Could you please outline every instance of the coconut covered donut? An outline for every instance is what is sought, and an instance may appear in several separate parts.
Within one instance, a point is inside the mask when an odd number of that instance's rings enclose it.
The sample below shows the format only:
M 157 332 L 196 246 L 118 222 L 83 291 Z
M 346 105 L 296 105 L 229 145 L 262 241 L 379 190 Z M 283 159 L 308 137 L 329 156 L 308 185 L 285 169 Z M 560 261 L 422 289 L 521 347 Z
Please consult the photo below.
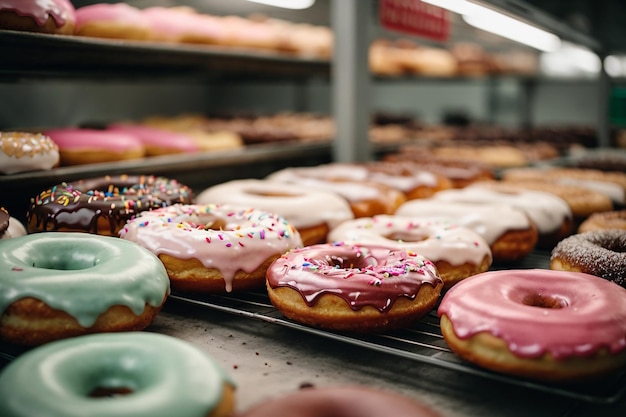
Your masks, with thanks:
M 626 290 L 613 283 L 588 274 L 537 269 L 491 271 L 471 277 L 461 282 L 446 293 L 438 309 L 443 336 L 450 348 L 462 358 L 489 369 L 518 376 L 545 381 L 574 381 L 600 377 L 623 368 L 626 364 Z
M 121 175 L 95 178 L 60 184 L 42 192 L 32 199 L 27 215 L 29 232 L 50 231 L 74 231 L 105 235 L 116 236 L 126 222 L 140 212 L 178 203 L 191 203 L 192 193 L 190 188 L 174 180 L 162 177 Z
M 574 271 L 588 273 L 614 282 L 626 288 L 626 230 L 610 229 L 593 231 L 573 235 L 563 240 L 552 250 L 550 268 L 555 270 Z
M 455 224 L 459 226 L 471 229 L 483 237 L 490 247 L 494 262 L 506 262 L 520 259 L 530 254 L 535 247 L 538 239 L 537 229 L 533 223 L 523 211 L 507 205 L 499 204 L 488 205 L 458 202 L 451 204 L 434 199 L 421 199 L 409 201 L 400 206 L 396 212 L 397 216 L 416 218 L 429 218 Z
M 172 337 L 148 332 L 126 332 L 128 333 L 91 335 L 54 342 L 25 353 L 7 366 L 0 375 L 0 414 L 4 417 L 31 417 L 35 415 L 53 417 L 77 417 L 81 416 L 102 417 L 124 416 L 143 417 L 227 417 L 233 414 L 235 385 L 233 381 L 210 356 L 188 343 Z
M 148 326 L 161 308 L 169 292 L 169 282 L 166 272 L 158 258 L 141 247 L 117 238 L 74 233 L 59 233 L 34 234 L 0 241 L 0 334 L 0 338 L 11 343 L 26 345 L 38 345 L 54 340 L 92 333 L 141 330 Z
M 303 187 L 293 184 L 280 183 L 266 180 L 245 179 L 230 181 L 207 188 L 198 195 L 195 201 L 199 204 L 224 204 L 246 208 L 250 207 L 276 214 L 284 218 L 297 229 L 305 246 L 325 242 L 328 232 L 344 221 L 355 217 L 347 201 L 335 193 Z
M 42 134 L 35 133 L 15 132 L 0 132 L 0 173 L 11 174 L 28 171 L 47 170 L 56 167 L 59 163 L 60 158 L 58 147 L 49 137 Z
M 121 238 L 132 241 L 150 250 L 162 260 L 168 272 L 173 289 L 183 291 L 220 292 L 263 287 L 267 268 L 275 259 L 292 249 L 303 245 L 296 229 L 283 218 L 272 213 L 254 209 L 242 209 L 221 205 L 184 205 L 180 204 L 143 213 L 127 223 L 120 233 Z
M 368 245 L 330 244 L 320 244 L 294 250 L 282 256 L 271 265 L 267 272 L 267 288 L 270 299 L 274 306 L 286 316 L 296 321 L 315 327 L 337 330 L 364 332 L 380 331 L 409 325 L 428 313 L 438 301 L 443 283 L 432 262 L 413 252 Z
M 458 226 L 446 220 L 415 217 L 408 217 L 384 215 L 380 215 L 369 218 L 362 218 L 344 222 L 336 228 L 331 231 L 328 238 L 330 242 L 344 242 L 357 245 L 361 244 L 376 245 L 416 252 L 433 262 L 444 282 L 444 289 L 449 288 L 457 282 L 467 277 L 487 270 L 491 264 L 492 258 L 489 246 L 479 234 L 468 228 Z

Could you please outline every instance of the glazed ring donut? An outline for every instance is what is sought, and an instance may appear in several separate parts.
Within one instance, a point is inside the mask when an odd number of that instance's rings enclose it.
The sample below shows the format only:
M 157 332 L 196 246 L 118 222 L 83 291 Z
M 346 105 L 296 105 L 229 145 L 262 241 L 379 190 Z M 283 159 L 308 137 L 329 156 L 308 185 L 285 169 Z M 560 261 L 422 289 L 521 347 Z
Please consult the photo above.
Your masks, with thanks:
M 407 417 L 436 417 L 440 415 L 424 405 L 410 398 L 397 394 L 359 386 L 337 386 L 339 387 L 307 388 L 285 396 L 268 400 L 252 407 L 242 413 L 237 417 L 331 417 L 378 417 L 382 416 Z
M 9 215 L 8 211 L 4 208 L 0 206 L 0 239 L 6 239 L 13 238 L 26 235 L 27 231 L 20 221 Z
M 190 188 L 174 180 L 161 177 L 120 175 L 122 176 L 108 176 L 59 184 L 32 198 L 27 215 L 29 232 L 48 231 L 74 231 L 105 235 L 116 236 L 127 220 L 141 212 L 177 203 L 191 203 L 192 193 Z
M 363 244 L 384 246 L 418 253 L 434 263 L 444 283 L 444 289 L 448 289 L 457 282 L 472 275 L 487 271 L 492 261 L 491 252 L 489 246 L 479 234 L 468 228 L 460 227 L 448 221 L 423 217 L 408 217 L 384 215 L 380 215 L 369 218 L 362 218 L 344 222 L 336 228 L 331 231 L 328 238 L 330 242 L 344 242 L 352 244 Z
M 22 172 L 40 170 L 48 170 L 55 167 L 59 164 L 59 152 L 58 147 L 49 137 L 42 134 L 27 133 L 21 132 L 0 132 L 0 172 L 6 174 L 12 174 Z
M 573 381 L 599 377 L 616 371 L 626 365 L 626 291 L 613 283 L 588 274 L 537 269 L 533 270 L 505 270 L 488 272 L 471 277 L 461 282 L 445 294 L 438 310 L 441 321 L 441 331 L 449 347 L 460 356 L 483 367 L 500 372 L 543 381 Z
M 592 214 L 580 224 L 578 231 L 580 233 L 597 230 L 618 229 L 626 230 L 626 210 L 620 210 L 618 211 L 610 211 L 594 213 Z
M 531 253 L 535 247 L 538 239 L 538 233 L 536 227 L 523 211 L 507 205 L 495 204 L 488 205 L 458 202 L 450 204 L 434 199 L 420 199 L 409 201 L 400 206 L 396 212 L 396 216 L 415 217 L 427 217 L 447 221 L 472 230 L 479 234 L 489 244 L 494 262 L 507 262 L 517 260 L 525 257 Z
M 408 326 L 429 312 L 438 301 L 443 284 L 432 262 L 413 252 L 368 245 L 322 244 L 294 250 L 273 262 L 267 272 L 267 289 L 271 303 L 287 317 L 310 326 L 343 331 L 372 332 Z
M 0 375 L 0 397 L 6 399 L 0 403 L 0 415 L 15 417 L 30 417 L 34 415 L 111 417 L 124 415 L 140 417 L 177 416 L 184 417 L 191 416 L 222 417 L 231 416 L 234 409 L 234 383 L 211 357 L 187 342 L 168 336 L 146 332 L 125 332 L 127 333 L 90 335 L 56 342 L 36 348 L 20 356 L 6 367 Z
M 283 218 L 271 213 L 254 209 L 237 209 L 223 205 L 176 205 L 143 213 L 127 223 L 120 233 L 120 237 L 134 242 L 148 249 L 158 256 L 166 267 L 173 289 L 183 291 L 220 292 L 263 287 L 267 268 L 274 260 L 286 252 L 302 245 L 298 232 Z
M 349 204 L 355 218 L 366 217 L 371 217 L 378 214 L 393 214 L 401 204 L 406 201 L 405 195 L 400 191 L 382 183 L 341 180 L 336 181 L 296 175 L 294 170 L 282 170 L 268 176 L 268 180 L 291 184 L 295 184 L 301 187 L 305 187 L 334 193 L 345 199 Z
M 0 6 L 0 29 L 4 29 L 53 34 L 62 34 L 71 35 L 74 31 L 76 19 L 74 5 L 68 0 L 3 0 Z
M 216 185 L 206 189 L 197 196 L 196 200 L 197 204 L 225 204 L 247 208 L 251 207 L 273 213 L 283 217 L 297 229 L 301 237 L 304 246 L 325 242 L 328 232 L 343 221 L 354 218 L 351 208 L 345 199 L 331 192 L 311 189 L 292 184 L 285 184 L 265 180 L 245 179 L 231 181 Z
M 550 268 L 555 270 L 574 271 L 588 273 L 614 282 L 626 288 L 626 230 L 599 230 L 573 235 L 559 242 L 552 251 L 551 255 Z
M 161 308 L 169 292 L 169 281 L 165 270 L 159 260 L 143 248 L 116 238 L 75 233 L 41 233 L 0 241 L 0 287 L 2 295 L 0 299 L 0 338 L 12 343 L 26 345 L 37 345 L 58 339 L 77 336 L 89 333 L 140 330 L 148 326 Z

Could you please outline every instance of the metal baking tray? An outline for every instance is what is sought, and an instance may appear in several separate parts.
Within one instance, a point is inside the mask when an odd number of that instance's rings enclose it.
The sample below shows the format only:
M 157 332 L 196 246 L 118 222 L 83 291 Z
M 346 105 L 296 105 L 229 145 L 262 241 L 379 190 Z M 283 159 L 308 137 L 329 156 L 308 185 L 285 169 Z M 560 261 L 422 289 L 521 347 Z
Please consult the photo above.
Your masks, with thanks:
M 621 399 L 626 391 L 626 371 L 589 384 L 559 385 L 531 381 L 493 372 L 473 365 L 459 358 L 448 348 L 439 328 L 439 319 L 434 311 L 410 328 L 379 334 L 363 334 L 343 333 L 317 329 L 298 323 L 283 316 L 270 302 L 266 292 L 259 291 L 239 294 L 219 295 L 206 295 L 172 294 L 169 299 L 248 318 L 286 327 L 318 336 L 328 338 L 411 360 L 428 364 L 514 386 L 526 388 L 590 403 L 605 404 L 612 404 Z M 491 269 L 532 268 L 547 268 L 549 257 L 546 253 L 534 253 L 515 265 L 497 266 Z

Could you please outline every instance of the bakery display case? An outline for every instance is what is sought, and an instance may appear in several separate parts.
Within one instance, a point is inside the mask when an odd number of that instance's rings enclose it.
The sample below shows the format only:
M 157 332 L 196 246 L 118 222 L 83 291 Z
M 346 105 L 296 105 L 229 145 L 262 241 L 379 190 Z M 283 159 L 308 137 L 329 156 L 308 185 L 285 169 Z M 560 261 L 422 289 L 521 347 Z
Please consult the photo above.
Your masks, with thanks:
M 131 82 L 148 80 L 155 85 L 173 79 L 206 90 L 206 95 L 221 98 L 230 93 L 229 104 L 247 100 L 238 93 L 251 86 L 284 91 L 284 83 L 295 89 L 295 101 L 306 112 L 310 106 L 329 110 L 333 136 L 322 140 L 290 140 L 247 143 L 239 149 L 153 156 L 124 161 L 57 167 L 49 170 L 0 175 L 0 188 L 6 197 L 0 203 L 23 222 L 31 196 L 57 184 L 108 175 L 163 175 L 190 186 L 196 192 L 229 180 L 264 177 L 283 168 L 372 161 L 446 144 L 458 155 L 462 146 L 478 148 L 476 137 L 507 137 L 522 150 L 520 137 L 551 140 L 559 155 L 523 161 L 523 165 L 574 166 L 592 147 L 604 151 L 612 145 L 606 74 L 582 81 L 608 102 L 598 107 L 598 126 L 560 130 L 536 125 L 533 107 L 538 103 L 537 84 L 579 83 L 575 80 L 557 80 L 537 74 L 538 57 L 506 55 L 510 40 L 487 53 L 485 49 L 450 47 L 443 61 L 455 55 L 453 73 L 436 54 L 436 74 L 388 67 L 372 70 L 373 48 L 409 50 L 421 49 L 379 26 L 378 7 L 383 0 L 364 3 L 354 0 L 319 1 L 312 20 L 314 25 L 329 25 L 333 31 L 333 58 L 280 51 L 182 43 L 151 42 L 0 30 L 0 53 L 12 59 L 0 60 L 0 82 L 15 88 L 49 81 L 67 83 L 98 80 Z M 235 379 L 240 411 L 267 399 L 312 386 L 367 385 L 415 398 L 446 416 L 556 416 L 620 416 L 626 408 L 626 371 L 595 381 L 571 384 L 539 382 L 493 372 L 464 361 L 452 352 L 443 338 L 435 310 L 410 328 L 374 334 L 361 334 L 317 329 L 287 318 L 273 306 L 264 290 L 211 296 L 174 291 L 148 330 L 186 340 L 210 353 Z M 372 121 L 377 99 L 391 100 L 375 89 L 397 85 L 401 90 L 408 83 L 442 90 L 462 85 L 478 86 L 484 107 L 490 115 L 488 126 L 433 129 L 410 118 L 403 119 L 399 106 L 375 116 L 403 126 L 401 140 L 389 140 L 378 130 L 380 141 L 373 140 Z M 526 1 L 496 0 L 483 3 L 549 30 L 563 39 L 599 52 L 604 48 L 597 38 L 555 18 Z M 550 268 L 550 250 L 543 248 L 520 260 L 494 264 L 490 270 Z M 516 127 L 499 127 L 497 113 L 512 90 L 516 93 L 514 108 Z M 213 9 L 199 1 L 135 1 L 136 7 L 188 5 L 208 13 Z M 29 349 L 0 343 L 0 363 L 7 364 Z M 229 110 L 221 112 L 219 100 L 205 100 L 206 107 L 197 112 L 236 118 Z M 315 90 L 324 105 L 311 106 L 306 95 Z M 19 128 L 30 131 L 42 126 L 12 126 L 5 121 L 0 130 Z M 221 5 L 216 9 L 225 14 L 233 12 L 234 5 Z M 582 154 L 568 154 L 573 143 Z M 441 43 L 429 42 L 427 48 L 440 49 Z M 383 51 L 380 60 L 387 65 L 390 60 Z M 97 125 L 108 119 L 84 121 Z M 298 19 L 294 13 L 278 17 Z M 260 97 L 261 105 L 274 97 Z M 463 24 L 453 15 L 454 25 Z M 461 73 L 460 61 L 466 65 Z

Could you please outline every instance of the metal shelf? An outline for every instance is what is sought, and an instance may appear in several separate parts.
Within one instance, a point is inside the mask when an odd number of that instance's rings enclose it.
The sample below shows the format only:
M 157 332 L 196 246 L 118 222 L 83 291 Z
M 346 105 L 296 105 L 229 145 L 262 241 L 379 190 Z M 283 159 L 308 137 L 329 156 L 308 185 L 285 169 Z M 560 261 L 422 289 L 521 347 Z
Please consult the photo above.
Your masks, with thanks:
M 11 79 L 36 78 L 94 78 L 105 77 L 109 78 L 184 77 L 194 76 L 209 77 L 232 77 L 258 78 L 328 76 L 330 72 L 329 60 L 316 59 L 256 50 L 238 50 L 206 45 L 173 44 L 124 40 L 118 40 L 0 30 L 0 55 L 11 58 L 0 61 L 0 77 Z

